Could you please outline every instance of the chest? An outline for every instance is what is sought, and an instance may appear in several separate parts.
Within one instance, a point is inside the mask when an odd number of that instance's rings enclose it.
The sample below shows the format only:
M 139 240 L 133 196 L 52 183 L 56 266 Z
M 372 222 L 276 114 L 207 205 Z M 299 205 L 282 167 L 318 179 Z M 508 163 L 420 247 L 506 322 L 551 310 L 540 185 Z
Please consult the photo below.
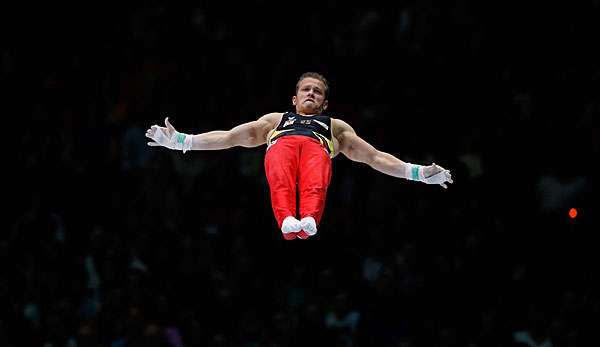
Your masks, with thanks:
M 291 115 L 284 115 L 278 127 L 279 130 L 290 129 L 307 129 L 319 132 L 325 134 L 331 132 L 331 120 L 329 117 L 319 116 L 301 116 L 293 114 Z

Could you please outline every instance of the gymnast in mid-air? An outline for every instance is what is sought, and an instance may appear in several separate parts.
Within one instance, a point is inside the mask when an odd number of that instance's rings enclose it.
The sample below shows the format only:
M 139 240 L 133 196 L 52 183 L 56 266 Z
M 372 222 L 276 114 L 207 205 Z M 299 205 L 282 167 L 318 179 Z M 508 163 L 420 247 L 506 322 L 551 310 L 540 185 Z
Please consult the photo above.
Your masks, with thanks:
M 267 145 L 264 161 L 266 175 L 270 190 L 272 208 L 284 240 L 305 239 L 315 235 L 324 209 L 327 191 L 332 175 L 331 160 L 340 152 L 351 160 L 364 163 L 376 170 L 395 177 L 437 185 L 447 188 L 447 184 L 453 182 L 450 171 L 434 163 L 430 165 L 418 165 L 403 161 L 390 154 L 378 150 L 357 135 L 354 129 L 343 120 L 331 117 L 327 114 L 329 85 L 327 79 L 319 73 L 307 72 L 301 75 L 296 85 L 296 92 L 292 99 L 292 103 L 295 108 L 294 112 L 268 113 L 254 121 L 244 123 L 226 131 L 218 130 L 193 135 L 179 132 L 172 126 L 167 117 L 165 121 L 165 127 L 154 125 L 147 130 L 146 137 L 150 138 L 149 146 L 161 146 L 175 150 L 220 150 L 237 146 L 252 147 Z M 299 194 L 299 216 L 296 207 L 297 194 Z

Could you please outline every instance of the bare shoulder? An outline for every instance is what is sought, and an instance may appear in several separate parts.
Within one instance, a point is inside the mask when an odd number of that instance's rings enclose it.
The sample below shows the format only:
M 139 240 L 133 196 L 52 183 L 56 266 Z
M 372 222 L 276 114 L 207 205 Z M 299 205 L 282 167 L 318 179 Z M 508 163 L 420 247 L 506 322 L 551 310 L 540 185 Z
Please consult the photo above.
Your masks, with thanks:
M 339 140 L 343 137 L 345 133 L 349 132 L 351 133 L 355 133 L 354 129 L 346 122 L 340 119 L 335 118 L 331 118 L 332 124 L 332 130 L 333 136 Z
M 261 127 L 261 135 L 266 141 L 275 130 L 277 127 L 284 113 L 278 112 L 269 113 L 264 115 L 258 119 L 256 123 L 258 123 Z
M 346 122 L 340 119 L 331 117 L 331 122 L 332 134 L 334 145 L 334 157 L 341 152 L 344 152 L 346 147 L 348 146 L 346 138 L 353 136 L 347 136 L 350 134 L 355 134 L 354 129 Z
M 284 113 L 278 112 L 272 112 L 274 113 L 269 113 L 264 115 L 257 120 L 260 122 L 265 122 L 269 123 L 272 127 L 276 127 L 277 125 L 280 121 L 283 114 Z

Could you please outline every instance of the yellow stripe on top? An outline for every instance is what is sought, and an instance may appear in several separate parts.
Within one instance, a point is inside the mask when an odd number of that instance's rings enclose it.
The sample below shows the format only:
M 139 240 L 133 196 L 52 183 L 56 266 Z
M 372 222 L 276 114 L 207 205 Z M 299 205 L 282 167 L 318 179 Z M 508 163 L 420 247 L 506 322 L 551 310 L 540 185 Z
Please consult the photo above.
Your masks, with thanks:
M 330 140 L 321 134 L 318 133 L 313 131 L 313 134 L 319 139 L 321 143 L 327 150 L 331 159 L 332 158 L 334 157 L 334 148 L 333 141 Z
M 276 137 L 280 134 L 291 131 L 295 130 L 293 129 L 284 129 L 286 130 L 277 131 L 279 130 L 274 130 L 271 134 L 267 140 L 267 145 L 271 145 L 272 139 Z

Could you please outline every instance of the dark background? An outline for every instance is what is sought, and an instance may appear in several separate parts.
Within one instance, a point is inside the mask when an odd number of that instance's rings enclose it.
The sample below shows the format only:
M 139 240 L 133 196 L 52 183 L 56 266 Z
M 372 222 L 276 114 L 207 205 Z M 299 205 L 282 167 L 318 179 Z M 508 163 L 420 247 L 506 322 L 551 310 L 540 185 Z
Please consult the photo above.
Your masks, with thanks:
M 5 346 L 416 346 L 541 346 L 545 340 L 555 346 L 588 346 L 595 343 L 600 311 L 597 248 L 593 232 L 598 229 L 596 204 L 592 201 L 599 148 L 600 56 L 596 53 L 600 31 L 600 0 L 549 3 L 403 0 L 384 5 L 351 5 L 331 2 L 202 2 L 165 4 L 155 1 L 117 5 L 40 6 L 3 11 L 0 74 L 4 121 L 4 231 L 0 235 L 0 345 Z M 426 165 L 435 162 L 452 171 L 455 182 L 448 190 L 387 176 L 341 155 L 334 159 L 333 177 L 320 230 L 311 240 L 283 241 L 273 216 L 263 166 L 264 147 L 210 152 L 178 152 L 146 146 L 145 130 L 168 116 L 179 132 L 195 133 L 229 128 L 267 113 L 289 111 L 296 81 L 304 71 L 317 71 L 330 79 L 330 114 L 351 124 L 363 139 L 403 160 Z M 577 218 L 568 218 L 570 208 L 577 208 Z

